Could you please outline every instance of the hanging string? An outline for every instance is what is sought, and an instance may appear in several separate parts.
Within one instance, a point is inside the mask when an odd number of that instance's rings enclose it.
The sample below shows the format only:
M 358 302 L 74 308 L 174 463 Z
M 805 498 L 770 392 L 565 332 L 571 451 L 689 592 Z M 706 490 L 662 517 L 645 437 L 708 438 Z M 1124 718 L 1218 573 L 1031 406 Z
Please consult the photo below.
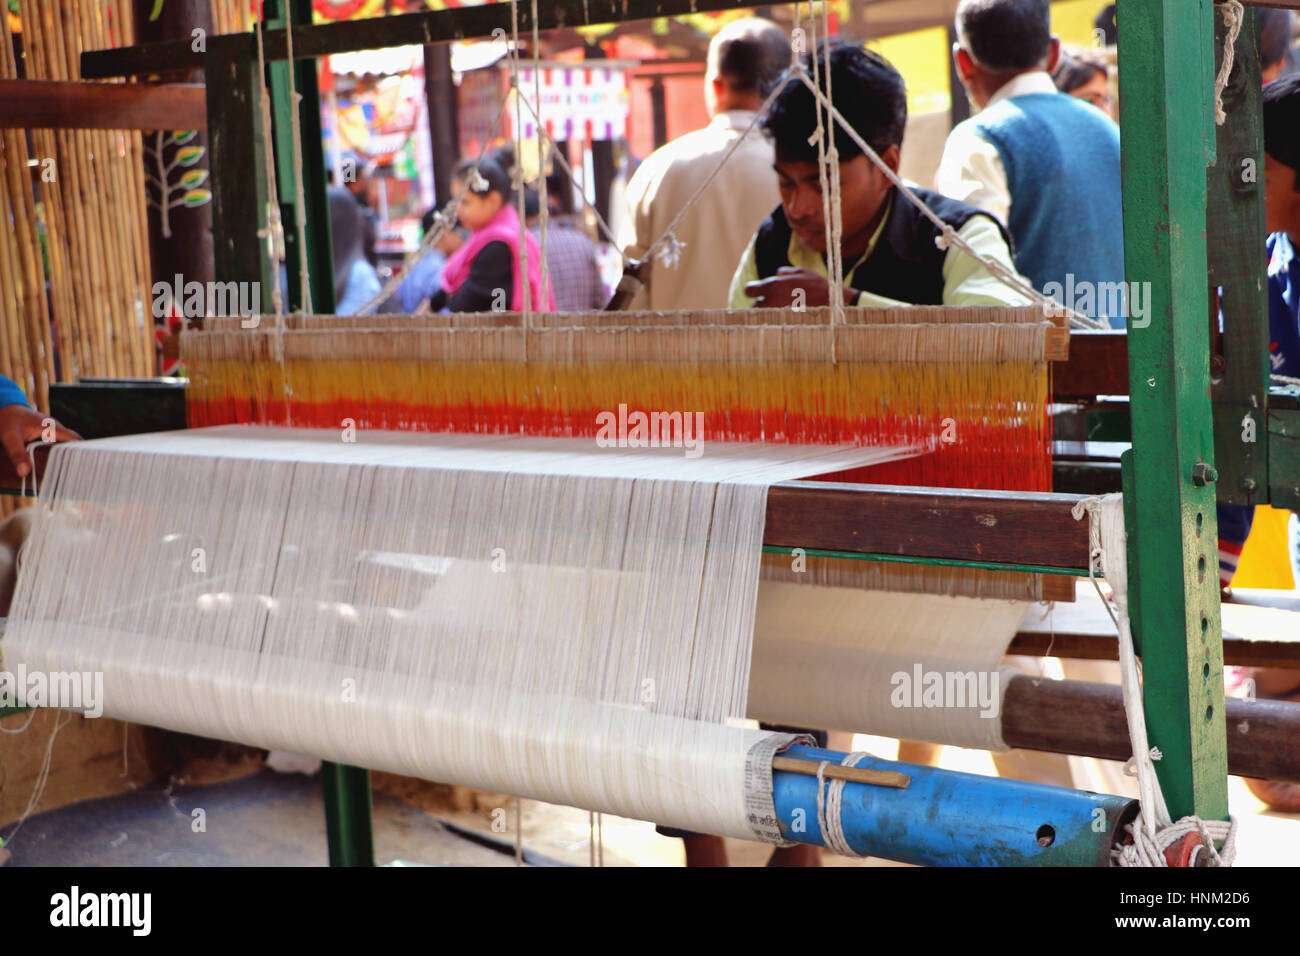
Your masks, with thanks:
M 523 95 L 519 80 L 518 0 L 510 0 L 512 25 L 513 47 L 510 63 L 510 88 L 515 100 L 515 174 L 513 178 L 515 187 L 519 222 L 519 265 L 522 295 L 522 320 L 524 356 L 527 361 L 528 332 L 532 325 L 532 310 L 531 291 L 528 279 L 525 210 L 522 175 L 523 158 L 522 147 L 523 139 L 522 132 L 523 116 L 522 107 Z
M 295 65 L 293 50 L 292 0 L 283 0 L 287 49 L 292 159 L 294 174 L 295 227 L 296 225 L 300 280 L 300 310 L 308 315 L 313 313 L 307 253 L 305 214 L 305 193 L 302 170 L 300 107 L 302 99 L 296 88 Z
M 44 794 L 52 768 L 52 754 L 55 741 L 62 727 L 71 722 L 74 715 L 57 710 L 55 720 L 32 791 L 31 797 L 17 821 L 15 826 L 8 836 L 0 840 L 0 848 L 11 845 L 25 823 L 37 806 Z M 31 717 L 24 726 L 23 731 L 31 722 Z
M 547 241 L 549 222 L 549 197 L 544 155 L 541 147 L 542 139 L 542 120 L 537 117 L 539 182 L 538 189 L 539 198 L 540 242 L 541 309 L 545 310 L 551 300 L 551 280 L 547 252 Z M 533 58 L 534 96 L 536 103 L 535 116 L 541 109 L 540 67 L 540 44 L 538 6 L 537 0 L 532 0 L 531 8 L 533 44 Z
M 837 197 L 832 196 L 828 175 L 829 159 L 826 148 L 826 125 L 823 121 L 823 108 L 820 100 L 815 103 L 816 128 L 813 134 L 817 147 L 819 185 L 823 202 L 823 215 L 830 308 L 828 315 L 831 332 L 829 338 L 830 361 L 833 366 L 838 362 L 836 337 L 834 327 L 836 323 L 833 303 L 838 294 L 842 304 L 842 293 L 839 289 L 839 273 L 836 267 L 836 249 L 833 240 L 832 219 L 829 208 L 836 203 Z M 821 67 L 818 57 L 817 22 L 815 6 L 810 3 L 810 42 L 814 81 L 819 85 Z M 834 132 L 834 125 L 827 112 L 826 118 Z M 824 41 L 829 51 L 829 38 Z M 829 61 L 826 67 L 829 73 Z
M 830 313 L 832 326 L 845 324 L 844 299 L 842 201 L 839 154 L 835 139 L 835 125 L 828 112 L 826 121 L 829 128 L 827 162 L 831 181 L 830 204 L 830 249 L 834 251 L 833 266 L 828 258 L 828 272 L 832 277 L 830 291 Z M 828 107 L 833 102 L 830 56 L 831 50 L 830 39 L 829 0 L 823 0 L 824 36 L 824 68 L 826 83 L 826 95 Z M 836 337 L 832 328 L 832 344 Z
M 258 90 L 264 147 L 263 151 L 266 185 L 268 195 L 265 227 L 258 231 L 258 236 L 267 240 L 272 282 L 272 299 L 277 328 L 284 328 L 284 314 L 282 293 L 280 281 L 280 263 L 284 256 L 283 226 L 279 206 L 274 159 L 274 141 L 270 110 L 269 94 L 265 78 L 265 66 L 263 40 L 263 19 L 265 11 L 264 2 L 259 8 L 255 24 L 258 59 Z
M 1214 92 L 1215 125 L 1222 125 L 1226 120 L 1226 114 L 1223 107 L 1223 93 L 1229 81 L 1235 58 L 1235 46 L 1244 21 L 1244 8 L 1240 0 L 1227 0 L 1216 5 L 1223 15 L 1226 31 L 1221 67 L 1215 81 Z
M 757 126 L 781 91 L 782 84 L 778 83 L 755 113 L 749 124 L 742 133 L 729 147 L 706 179 L 694 192 L 665 229 L 662 234 L 648 249 L 642 258 L 648 260 L 661 251 L 661 247 L 676 242 L 674 232 L 677 226 L 701 197 L 735 152 Z
M 544 127 L 538 112 L 531 103 L 525 99 L 522 104 L 527 107 L 538 127 L 539 136 L 544 138 L 550 155 L 560 162 L 562 168 L 573 183 L 578 183 L 579 179 L 567 159 Z M 585 208 L 593 213 L 599 230 L 619 255 L 626 266 L 629 260 L 619 247 L 617 240 L 608 224 L 601 215 L 597 207 L 587 198 L 585 189 L 579 189 Z
M 1236 821 L 1204 821 L 1193 815 L 1172 822 L 1153 761 L 1161 756 L 1158 749 L 1150 745 L 1145 720 L 1143 686 L 1128 614 L 1128 595 L 1123 496 L 1117 493 L 1082 499 L 1071 509 L 1075 520 L 1089 519 L 1089 577 L 1096 589 L 1096 574 L 1100 572 L 1111 587 L 1111 600 L 1098 593 L 1117 628 L 1122 691 L 1126 715 L 1142 809 L 1137 819 L 1127 827 L 1134 843 L 1118 848 L 1112 857 L 1118 866 L 1168 866 L 1164 851 L 1191 832 L 1201 832 L 1215 865 L 1230 866 L 1235 855 Z M 1214 840 L 1223 841 L 1222 851 L 1215 849 Z

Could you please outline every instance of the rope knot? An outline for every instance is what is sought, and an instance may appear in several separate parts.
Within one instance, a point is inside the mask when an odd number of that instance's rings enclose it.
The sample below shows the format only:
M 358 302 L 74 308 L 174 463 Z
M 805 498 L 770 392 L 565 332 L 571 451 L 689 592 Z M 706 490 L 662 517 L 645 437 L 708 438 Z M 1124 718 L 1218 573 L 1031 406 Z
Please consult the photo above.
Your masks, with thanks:
M 954 241 L 956 234 L 952 226 L 945 223 L 941 234 L 935 237 L 935 246 L 941 250 L 948 250 Z
M 1148 834 L 1141 812 L 1138 817 L 1123 829 L 1132 842 L 1112 849 L 1112 865 L 1123 867 L 1145 867 L 1194 866 L 1199 855 L 1203 852 L 1208 855 L 1208 865 L 1214 867 L 1230 867 L 1235 859 L 1236 819 L 1207 821 L 1195 816 L 1188 816 L 1154 831 L 1154 835 Z M 1175 846 L 1191 835 L 1199 836 L 1201 841 L 1183 861 L 1175 860 L 1173 864 L 1166 851 L 1177 852 Z M 1216 842 L 1221 842 L 1222 850 L 1215 847 Z
M 680 262 L 682 250 L 686 248 L 687 244 L 679 240 L 672 231 L 668 231 L 661 240 L 662 244 L 656 253 L 656 258 L 667 268 L 676 269 Z

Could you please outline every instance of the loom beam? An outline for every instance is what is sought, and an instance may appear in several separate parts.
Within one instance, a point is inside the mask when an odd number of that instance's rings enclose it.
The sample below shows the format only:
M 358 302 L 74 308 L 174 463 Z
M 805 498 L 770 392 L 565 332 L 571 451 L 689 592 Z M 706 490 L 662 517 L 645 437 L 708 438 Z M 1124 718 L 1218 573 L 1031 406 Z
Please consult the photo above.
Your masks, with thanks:
M 1041 680 L 1019 675 L 1008 682 L 1002 706 L 1002 735 L 1008 747 L 1127 761 L 1132 753 L 1120 686 L 1080 681 Z M 1300 703 L 1276 700 L 1226 699 L 1228 772 L 1234 775 L 1300 784 Z
M 1137 802 L 1129 799 L 871 758 L 863 760 L 858 766 L 905 773 L 912 779 L 906 790 L 847 782 L 844 788 L 841 819 L 846 840 L 860 854 L 926 866 L 1107 866 L 1116 836 L 1137 811 Z M 773 774 L 773 799 L 784 837 L 793 842 L 822 846 L 827 844 L 818 823 L 816 776 L 778 771 Z M 845 754 L 798 745 L 786 752 L 789 756 L 838 764 Z

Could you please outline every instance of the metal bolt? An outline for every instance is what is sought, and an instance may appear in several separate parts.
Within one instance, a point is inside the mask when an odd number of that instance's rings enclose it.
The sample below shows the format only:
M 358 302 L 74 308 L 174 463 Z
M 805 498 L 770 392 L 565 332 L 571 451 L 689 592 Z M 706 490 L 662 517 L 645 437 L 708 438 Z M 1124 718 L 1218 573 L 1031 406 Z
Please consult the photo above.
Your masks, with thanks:
M 1240 490 L 1250 495 L 1257 489 L 1257 481 L 1251 477 L 1246 476 L 1241 479 L 1240 484 Z
M 1194 464 L 1192 471 L 1192 482 L 1194 486 L 1202 487 L 1207 485 L 1218 480 L 1218 471 L 1205 462 L 1198 462 Z

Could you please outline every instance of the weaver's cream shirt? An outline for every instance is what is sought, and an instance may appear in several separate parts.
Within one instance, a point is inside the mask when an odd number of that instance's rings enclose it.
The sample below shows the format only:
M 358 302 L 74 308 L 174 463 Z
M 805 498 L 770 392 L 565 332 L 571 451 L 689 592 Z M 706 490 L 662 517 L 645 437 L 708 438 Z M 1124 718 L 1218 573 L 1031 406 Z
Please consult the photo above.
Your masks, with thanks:
M 683 247 L 676 269 L 656 260 L 650 267 L 646 292 L 638 294 L 631 307 L 657 310 L 727 308 L 730 278 L 751 237 L 771 210 L 780 203 L 772 148 L 757 125 L 744 135 L 755 115 L 750 111 L 729 111 L 715 115 L 709 125 L 666 144 L 643 162 L 626 188 L 629 212 L 621 242 L 628 257 L 641 258 L 717 166 L 733 143 L 744 134 L 743 140 L 696 203 L 673 230 Z

